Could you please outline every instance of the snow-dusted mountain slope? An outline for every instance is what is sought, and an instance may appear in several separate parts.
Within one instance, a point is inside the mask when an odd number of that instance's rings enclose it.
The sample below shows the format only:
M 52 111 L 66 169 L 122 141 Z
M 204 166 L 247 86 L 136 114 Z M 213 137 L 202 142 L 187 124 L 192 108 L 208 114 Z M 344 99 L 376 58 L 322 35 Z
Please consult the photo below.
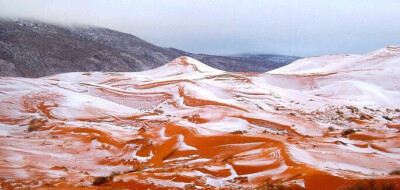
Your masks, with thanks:
M 234 73 L 217 70 L 189 57 L 181 57 L 161 67 L 149 71 L 118 73 L 102 72 L 68 73 L 35 79 L 4 77 L 0 78 L 0 184 L 2 188 L 81 188 L 200 189 L 314 189 L 399 188 L 400 178 L 396 171 L 400 169 L 400 111 L 398 69 L 400 54 L 398 47 L 389 47 L 364 55 L 336 55 L 308 58 L 267 73 Z
M 84 26 L 76 26 L 72 27 L 60 26 L 33 21 L 21 20 L 17 21 L 5 20 L 0 19 L 0 76 L 40 77 L 67 72 L 85 72 L 90 71 L 119 72 L 132 72 L 143 71 L 159 67 L 175 59 L 180 56 L 189 56 L 201 61 L 210 66 L 227 71 L 250 71 L 265 72 L 282 66 L 292 62 L 300 58 L 295 56 L 265 55 L 225 56 L 198 54 L 187 52 L 173 48 L 166 48 L 157 46 L 132 35 L 104 28 Z

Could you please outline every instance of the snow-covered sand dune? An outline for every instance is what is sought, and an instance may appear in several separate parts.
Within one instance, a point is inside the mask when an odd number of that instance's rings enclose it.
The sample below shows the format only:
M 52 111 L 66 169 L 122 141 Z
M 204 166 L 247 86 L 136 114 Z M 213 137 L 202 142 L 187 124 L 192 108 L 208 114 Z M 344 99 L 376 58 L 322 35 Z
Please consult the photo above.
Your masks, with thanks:
M 188 57 L 181 57 L 161 67 L 152 70 L 134 73 L 69 73 L 34 79 L 0 77 L 0 184 L 2 188 L 22 188 L 26 187 L 53 188 L 89 187 L 94 183 L 104 187 L 137 188 L 141 189 L 200 188 L 251 189 L 258 188 L 330 189 L 364 187 L 390 187 L 395 189 L 400 187 L 400 177 L 389 173 L 400 169 L 400 47 L 388 47 L 363 55 L 335 55 L 307 58 L 266 73 L 231 73 L 215 69 Z

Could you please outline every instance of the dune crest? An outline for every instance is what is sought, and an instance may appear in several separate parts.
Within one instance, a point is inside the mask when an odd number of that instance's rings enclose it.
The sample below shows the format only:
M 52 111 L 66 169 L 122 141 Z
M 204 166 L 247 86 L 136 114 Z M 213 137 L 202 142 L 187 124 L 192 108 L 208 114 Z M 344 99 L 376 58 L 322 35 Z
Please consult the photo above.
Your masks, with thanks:
M 304 189 L 399 188 L 400 178 L 396 173 L 400 165 L 400 83 L 400 55 L 398 47 L 388 47 L 365 55 L 333 55 L 303 59 L 281 68 L 267 73 L 234 73 L 217 70 L 189 57 L 180 57 L 161 67 L 143 72 L 123 73 L 94 72 L 90 73 L 68 73 L 35 79 L 4 77 L 0 78 L 0 188 L 64 188 L 87 187 L 155 189 L 194 189 L 198 188 L 213 189 L 219 188 L 226 189 L 283 188 Z

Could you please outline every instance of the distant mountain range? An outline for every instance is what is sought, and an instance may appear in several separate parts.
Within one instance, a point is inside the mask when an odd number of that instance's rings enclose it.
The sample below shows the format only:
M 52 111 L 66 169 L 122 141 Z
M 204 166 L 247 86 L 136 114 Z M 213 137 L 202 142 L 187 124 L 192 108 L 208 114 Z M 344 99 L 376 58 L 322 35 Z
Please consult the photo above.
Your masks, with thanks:
M 300 58 L 301 57 L 276 55 L 255 55 L 221 56 L 191 53 L 173 48 L 166 48 L 157 46 L 147 42 L 135 36 L 128 34 L 104 28 L 94 27 L 84 27 L 80 26 L 68 27 L 58 26 L 34 21 L 20 20 L 16 21 L 6 20 L 0 20 L 0 76 L 39 77 L 61 73 L 70 72 L 104 71 L 113 72 L 125 72 L 149 70 L 164 65 L 169 62 L 180 56 L 187 56 L 192 57 L 212 67 L 223 70 L 233 72 L 265 72 L 288 64 Z

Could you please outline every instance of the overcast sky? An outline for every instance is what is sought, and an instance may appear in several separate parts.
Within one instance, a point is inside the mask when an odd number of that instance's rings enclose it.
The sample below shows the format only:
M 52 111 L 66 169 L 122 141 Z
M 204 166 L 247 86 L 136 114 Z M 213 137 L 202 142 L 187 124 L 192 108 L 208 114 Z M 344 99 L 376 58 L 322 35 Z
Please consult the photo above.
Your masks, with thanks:
M 390 45 L 400 45 L 400 0 L 253 0 L 118 0 L 0 0 L 0 17 L 7 18 L 31 18 L 47 22 L 63 24 L 85 24 L 105 27 L 133 34 L 145 40 L 160 46 L 173 47 L 187 51 L 198 53 L 219 54 L 257 53 L 308 56 L 339 53 L 364 53 Z

